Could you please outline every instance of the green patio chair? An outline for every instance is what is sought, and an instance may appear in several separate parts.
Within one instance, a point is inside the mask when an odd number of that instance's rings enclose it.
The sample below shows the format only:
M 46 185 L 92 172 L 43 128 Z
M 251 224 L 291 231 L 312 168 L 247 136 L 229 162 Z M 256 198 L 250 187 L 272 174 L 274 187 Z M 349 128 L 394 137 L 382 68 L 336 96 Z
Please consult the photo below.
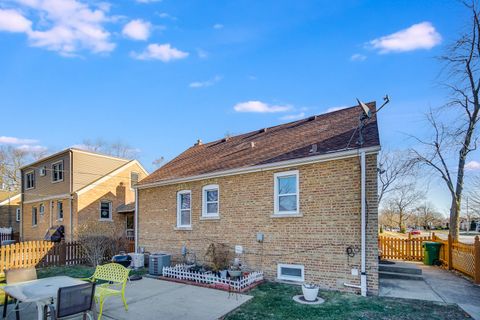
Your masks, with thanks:
M 125 297 L 125 289 L 130 270 L 117 263 L 108 263 L 97 267 L 93 275 L 89 278 L 83 280 L 91 281 L 96 283 L 95 294 L 95 300 L 99 305 L 99 311 L 98 320 L 100 320 L 102 315 L 104 302 L 107 297 L 117 296 L 121 296 L 126 311 L 128 311 L 128 306 Z

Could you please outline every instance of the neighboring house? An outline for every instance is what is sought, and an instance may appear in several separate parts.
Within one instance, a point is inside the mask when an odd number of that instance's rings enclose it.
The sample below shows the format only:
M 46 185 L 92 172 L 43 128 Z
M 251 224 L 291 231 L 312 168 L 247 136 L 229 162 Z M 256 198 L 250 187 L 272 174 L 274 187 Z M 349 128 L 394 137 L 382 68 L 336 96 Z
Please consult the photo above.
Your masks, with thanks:
M 371 118 L 363 130 L 364 144 L 359 147 L 359 118 L 362 113 L 360 106 L 341 110 L 206 143 L 200 141 L 138 183 L 138 246 L 149 252 L 165 251 L 172 254 L 174 262 L 183 262 L 182 245 L 200 261 L 204 261 L 207 248 L 211 243 L 226 244 L 233 253 L 235 246 L 242 263 L 251 270 L 263 270 L 267 279 L 298 282 L 315 282 L 326 288 L 350 291 L 360 284 L 362 217 L 361 162 L 365 159 L 365 184 L 366 200 L 363 207 L 366 212 L 366 278 L 369 294 L 378 293 L 378 249 L 377 240 L 378 218 L 377 179 L 377 157 L 380 147 L 376 117 Z
M 15 193 L 3 191 L 0 190 L 0 228 L 11 227 L 14 233 L 19 232 L 20 226 L 20 199 L 21 197 L 19 193 Z
M 23 240 L 34 240 L 43 239 L 48 229 L 52 227 L 64 225 L 66 241 L 76 239 L 76 228 L 84 224 L 98 223 L 113 224 L 122 233 L 127 233 L 128 214 L 118 213 L 117 209 L 134 201 L 135 195 L 133 185 L 148 174 L 138 161 L 119 158 L 73 148 L 69 148 L 21 168 L 22 182 L 22 221 L 21 236 Z

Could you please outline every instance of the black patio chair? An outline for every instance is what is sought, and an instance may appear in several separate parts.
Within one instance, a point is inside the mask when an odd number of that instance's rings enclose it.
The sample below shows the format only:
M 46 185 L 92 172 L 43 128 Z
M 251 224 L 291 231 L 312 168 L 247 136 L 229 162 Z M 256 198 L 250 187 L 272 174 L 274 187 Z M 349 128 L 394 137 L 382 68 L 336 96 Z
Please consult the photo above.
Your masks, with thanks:
M 71 316 L 83 314 L 83 319 L 86 320 L 87 316 L 91 320 L 95 318 L 90 314 L 94 301 L 95 283 L 85 283 L 78 285 L 60 288 L 58 289 L 56 305 L 53 304 L 49 305 L 50 312 L 49 314 L 53 320 L 59 319 L 58 320 L 67 318 Z

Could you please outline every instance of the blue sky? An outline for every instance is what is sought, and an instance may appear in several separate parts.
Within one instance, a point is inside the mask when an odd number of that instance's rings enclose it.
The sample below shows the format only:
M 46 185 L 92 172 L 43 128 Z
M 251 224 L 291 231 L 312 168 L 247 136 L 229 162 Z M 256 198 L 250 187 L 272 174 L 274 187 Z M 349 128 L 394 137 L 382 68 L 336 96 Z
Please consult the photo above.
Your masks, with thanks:
M 403 133 L 421 133 L 424 129 L 423 114 L 428 108 L 440 105 L 447 94 L 437 84 L 441 66 L 435 58 L 464 26 L 468 13 L 455 1 L 250 1 L 130 0 L 114 1 L 58 0 L 2 0 L 0 4 L 0 104 L 2 119 L 0 142 L 31 148 L 44 148 L 55 151 L 81 143 L 85 139 L 120 140 L 140 150 L 139 159 L 151 171 L 152 161 L 160 156 L 170 159 L 195 142 L 197 138 L 207 141 L 223 137 L 226 133 L 235 134 L 354 104 L 356 96 L 365 101 L 380 100 L 386 92 L 393 100 L 380 115 L 380 130 L 383 147 L 391 149 L 406 148 L 414 143 Z

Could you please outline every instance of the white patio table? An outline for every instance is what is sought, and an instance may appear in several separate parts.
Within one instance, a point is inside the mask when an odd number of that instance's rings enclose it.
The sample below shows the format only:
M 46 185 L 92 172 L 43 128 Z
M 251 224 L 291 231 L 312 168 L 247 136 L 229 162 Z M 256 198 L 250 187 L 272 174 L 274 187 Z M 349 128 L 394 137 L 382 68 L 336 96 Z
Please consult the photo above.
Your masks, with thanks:
M 14 284 L 8 285 L 2 288 L 9 296 L 14 298 L 23 303 L 35 302 L 37 306 L 38 320 L 44 320 L 44 306 L 50 303 L 52 299 L 56 299 L 58 290 L 59 288 L 64 287 L 72 286 L 85 283 L 85 281 L 66 276 L 56 276 L 54 277 L 46 278 L 16 283 Z

